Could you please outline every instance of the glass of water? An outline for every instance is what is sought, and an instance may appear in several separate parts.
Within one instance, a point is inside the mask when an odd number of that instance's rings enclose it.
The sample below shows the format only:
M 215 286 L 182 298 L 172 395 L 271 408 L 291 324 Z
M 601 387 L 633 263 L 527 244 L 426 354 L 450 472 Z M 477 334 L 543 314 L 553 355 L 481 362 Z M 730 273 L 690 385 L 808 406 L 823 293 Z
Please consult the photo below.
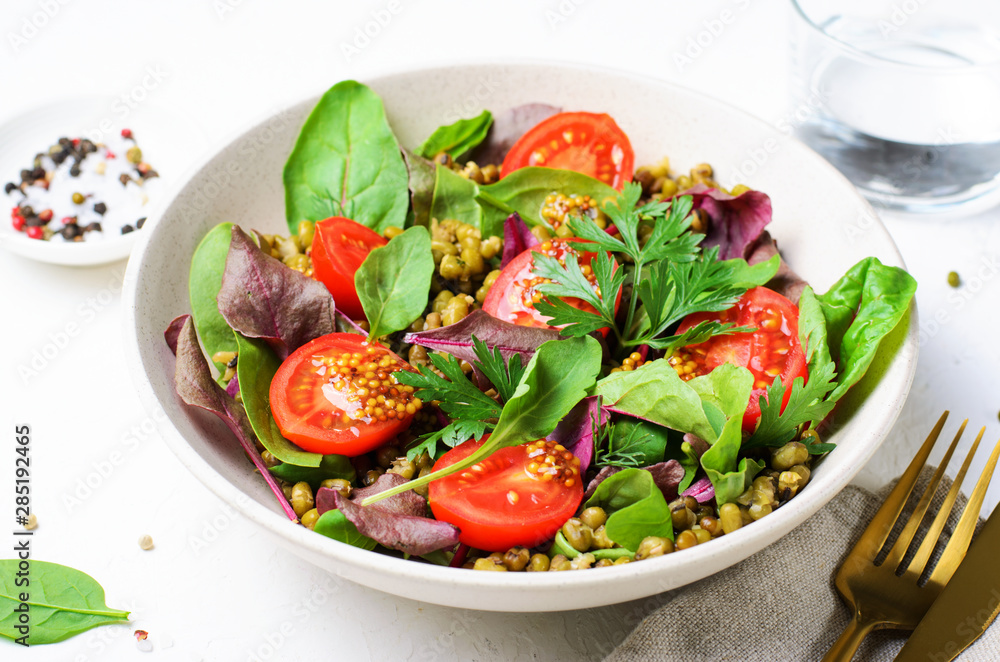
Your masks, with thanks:
M 1000 201 L 1000 0 L 793 0 L 792 116 L 797 118 L 796 134 L 844 173 L 875 205 L 908 211 L 941 211 L 961 206 L 978 208 Z

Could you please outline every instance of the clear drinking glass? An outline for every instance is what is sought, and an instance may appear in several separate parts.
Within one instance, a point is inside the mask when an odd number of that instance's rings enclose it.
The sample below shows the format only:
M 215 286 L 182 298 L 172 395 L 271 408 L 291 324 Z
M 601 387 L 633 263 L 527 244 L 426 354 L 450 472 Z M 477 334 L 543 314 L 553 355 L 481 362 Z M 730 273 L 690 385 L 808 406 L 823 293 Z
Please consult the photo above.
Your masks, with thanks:
M 991 0 L 792 0 L 794 11 L 792 31 L 792 117 L 797 118 L 796 134 L 841 170 L 874 204 L 909 211 L 940 211 L 977 200 L 988 205 L 1000 196 L 1000 1 Z

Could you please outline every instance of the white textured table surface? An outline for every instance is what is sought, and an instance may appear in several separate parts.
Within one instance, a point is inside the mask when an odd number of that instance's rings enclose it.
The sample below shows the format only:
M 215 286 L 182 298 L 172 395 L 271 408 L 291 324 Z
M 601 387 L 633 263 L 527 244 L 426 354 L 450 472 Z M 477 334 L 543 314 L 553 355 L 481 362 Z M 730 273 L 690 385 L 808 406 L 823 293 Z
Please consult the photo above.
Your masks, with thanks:
M 334 579 L 282 550 L 218 501 L 185 471 L 157 437 L 156 425 L 139 407 L 121 355 L 120 284 L 125 262 L 83 270 L 50 266 L 6 254 L 0 257 L 3 354 L 0 381 L 3 427 L 0 510 L 12 531 L 14 424 L 32 425 L 33 508 L 41 522 L 33 541 L 33 557 L 81 568 L 102 581 L 112 606 L 133 610 L 133 625 L 97 629 L 63 643 L 26 650 L 0 640 L 0 659 L 68 660 L 130 660 L 138 654 L 131 630 L 148 629 L 155 659 L 174 660 L 598 659 L 621 640 L 638 619 L 658 604 L 656 598 L 609 608 L 541 615 L 466 612 L 403 600 Z M 341 80 L 393 69 L 476 59 L 543 58 L 591 63 L 645 73 L 704 91 L 775 123 L 784 118 L 787 83 L 786 4 L 740 0 L 706 3 L 562 1 L 483 3 L 389 0 L 350 3 L 248 0 L 180 0 L 159 4 L 104 0 L 5 0 L 0 15 L 0 122 L 44 102 L 88 92 L 124 97 L 112 113 L 158 114 L 191 131 L 181 156 L 194 162 L 250 121 Z M 966 219 L 885 217 L 886 222 L 917 281 L 923 343 L 913 390 L 894 432 L 857 481 L 875 487 L 899 472 L 944 407 L 987 428 L 987 441 L 997 439 L 999 402 L 1000 346 L 994 340 L 1000 300 L 1000 226 L 993 212 Z M 966 288 L 952 291 L 945 281 L 951 269 L 962 274 Z M 366 40 L 357 31 L 380 16 L 385 24 Z M 156 549 L 143 553 L 135 541 L 148 532 Z M 993 489 L 988 505 L 992 509 L 1000 489 Z

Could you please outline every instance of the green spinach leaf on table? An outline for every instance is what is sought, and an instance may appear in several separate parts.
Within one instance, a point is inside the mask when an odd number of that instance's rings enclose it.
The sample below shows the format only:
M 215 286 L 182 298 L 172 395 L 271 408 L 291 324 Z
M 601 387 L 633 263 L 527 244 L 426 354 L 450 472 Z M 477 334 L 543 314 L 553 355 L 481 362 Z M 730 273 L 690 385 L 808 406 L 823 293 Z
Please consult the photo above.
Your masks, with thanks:
M 371 89 L 355 81 L 342 81 L 326 92 L 306 120 L 285 166 L 283 174 L 288 226 L 294 235 L 301 220 L 317 221 L 333 216 L 346 216 L 381 234 L 388 226 L 404 226 L 409 205 L 408 173 L 397 140 L 388 123 L 382 101 Z
M 415 151 L 420 156 L 429 159 L 442 152 L 447 152 L 454 160 L 460 160 L 470 151 L 481 143 L 485 139 L 493 120 L 492 115 L 489 110 L 485 110 L 479 115 L 472 118 L 460 119 L 451 124 L 442 126 L 436 129 Z
M 106 604 L 105 592 L 99 583 L 84 572 L 59 564 L 42 561 L 29 561 L 30 585 L 26 587 L 15 585 L 20 559 L 2 559 L 0 563 L 0 635 L 16 640 L 27 635 L 23 641 L 28 645 L 48 644 L 62 641 L 97 626 L 128 622 L 130 612 L 109 608 Z M 23 592 L 28 594 L 27 604 L 30 610 L 29 632 L 18 631 L 20 612 L 15 611 L 21 603 L 20 597 Z
M 232 223 L 221 223 L 212 228 L 200 242 L 193 255 L 189 275 L 189 298 L 195 327 L 207 354 L 210 358 L 219 352 L 237 352 L 236 342 L 230 327 L 219 311 L 217 298 L 221 285 L 227 257 L 231 241 Z M 220 373 L 224 373 L 226 368 L 224 364 L 212 361 Z
M 364 311 L 370 325 L 370 338 L 378 338 L 406 328 L 422 313 L 426 305 L 432 277 L 435 267 L 432 255 L 430 235 L 426 228 L 415 226 L 395 237 L 386 245 L 372 251 L 355 274 L 355 286 Z

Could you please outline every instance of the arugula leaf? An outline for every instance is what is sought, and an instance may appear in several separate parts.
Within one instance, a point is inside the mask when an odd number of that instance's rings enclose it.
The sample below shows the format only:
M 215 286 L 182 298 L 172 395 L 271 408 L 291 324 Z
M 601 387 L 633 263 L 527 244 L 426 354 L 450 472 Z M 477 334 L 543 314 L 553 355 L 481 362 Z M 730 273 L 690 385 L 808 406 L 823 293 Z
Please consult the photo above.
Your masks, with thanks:
M 107 607 L 104 589 L 94 578 L 79 570 L 59 564 L 36 560 L 30 561 L 30 590 L 15 582 L 21 561 L 17 559 L 1 559 L 0 565 L 0 635 L 28 646 L 60 642 L 97 626 L 127 622 L 131 613 Z M 21 603 L 30 607 L 30 631 L 18 630 L 26 624 L 18 618 L 22 612 L 14 611 Z M 28 600 L 22 603 L 20 597 L 28 593 Z
M 305 451 L 284 437 L 273 417 L 270 405 L 270 386 L 274 376 L 281 364 L 281 362 L 264 340 L 247 338 L 239 333 L 235 333 L 239 354 L 237 368 L 241 397 L 248 419 L 257 438 L 272 455 L 283 463 L 305 467 L 319 467 L 323 459 L 323 455 Z
M 600 483 L 594 493 L 585 503 L 584 507 L 601 506 L 609 516 L 604 527 L 608 538 L 634 553 L 643 539 L 649 535 L 674 539 L 670 510 L 661 490 L 656 484 L 651 473 L 642 469 L 627 468 L 609 477 Z
M 473 364 L 480 369 L 493 385 L 502 401 L 506 402 L 512 397 L 523 376 L 525 369 L 521 362 L 521 355 L 516 353 L 511 356 L 509 362 L 504 360 L 503 354 L 498 346 L 491 351 L 486 345 L 473 335 L 472 340 L 475 352 L 478 360 Z
M 545 438 L 593 386 L 600 371 L 602 352 L 599 341 L 589 337 L 545 342 L 539 347 L 529 363 L 514 395 L 504 406 L 496 426 L 489 439 L 477 450 L 459 462 L 364 500 L 365 505 L 400 492 L 419 487 L 439 478 L 464 469 L 487 457 L 499 449 Z
M 430 159 L 442 152 L 446 152 L 454 159 L 459 160 L 484 140 L 493 122 L 492 114 L 488 110 L 484 110 L 481 114 L 473 118 L 460 119 L 449 125 L 439 127 L 416 149 L 416 153 L 421 156 Z
M 219 311 L 217 297 L 220 290 L 232 233 L 232 223 L 221 223 L 212 228 L 201 240 L 192 257 L 189 275 L 189 296 L 192 314 L 196 329 L 209 359 L 219 352 L 236 352 L 237 348 L 231 328 Z M 221 374 L 227 369 L 224 364 L 212 361 Z
M 375 339 L 406 328 L 424 311 L 435 265 L 432 256 L 430 235 L 425 227 L 415 226 L 395 237 L 386 245 L 372 250 L 357 271 L 354 280 L 358 296 L 370 325 L 370 338 Z
M 305 219 L 316 221 L 333 216 L 347 216 L 381 234 L 388 226 L 404 226 L 409 202 L 407 169 L 400 151 L 400 147 L 388 123 L 382 100 L 373 90 L 355 81 L 344 81 L 335 85 L 324 94 L 305 121 L 283 171 L 287 223 L 293 234 L 297 232 L 298 223 Z
M 745 448 L 781 446 L 795 438 L 800 425 L 813 421 L 822 421 L 837 403 L 826 396 L 837 386 L 834 377 L 834 367 L 832 363 L 825 363 L 809 374 L 808 383 L 804 384 L 802 377 L 797 377 L 793 380 L 789 399 L 782 412 L 781 405 L 787 388 L 778 376 L 767 390 L 767 398 L 760 397 L 761 416 L 754 434 L 743 444 Z M 829 443 L 822 446 L 833 448 Z

